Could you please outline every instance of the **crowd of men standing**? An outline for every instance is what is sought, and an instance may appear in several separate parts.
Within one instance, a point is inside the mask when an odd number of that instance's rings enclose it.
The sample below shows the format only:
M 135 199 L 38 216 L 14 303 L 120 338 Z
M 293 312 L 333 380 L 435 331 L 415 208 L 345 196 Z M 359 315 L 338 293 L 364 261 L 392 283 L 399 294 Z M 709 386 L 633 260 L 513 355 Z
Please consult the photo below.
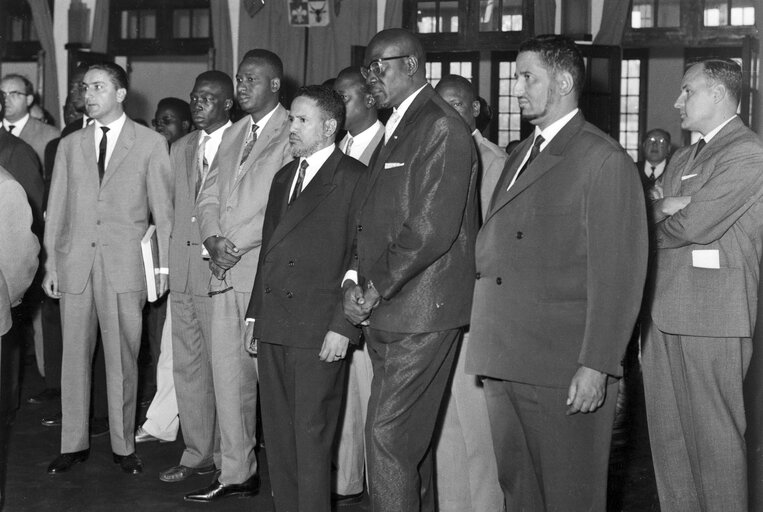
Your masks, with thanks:
M 683 128 L 701 133 L 699 143 L 679 150 L 666 166 L 651 165 L 650 189 L 620 144 L 586 121 L 578 106 L 585 75 L 584 60 L 571 39 L 541 35 L 520 45 L 514 94 L 535 132 L 508 155 L 482 137 L 475 124 L 480 104 L 468 79 L 450 75 L 431 88 L 425 75 L 425 52 L 416 37 L 402 28 L 379 32 L 367 45 L 363 67 L 342 69 L 332 86 L 301 87 L 288 110 L 280 103 L 283 66 L 278 55 L 260 48 L 245 53 L 233 82 L 223 71 L 199 74 L 189 95 L 191 118 L 197 129 L 172 141 L 132 120 L 123 113 L 129 83 L 122 67 L 108 63 L 91 66 L 80 80 L 87 118 L 57 145 L 45 218 L 43 290 L 59 301 L 63 337 L 61 452 L 47 468 L 54 475 L 88 459 L 92 360 L 99 328 L 105 364 L 110 439 L 114 462 L 131 475 L 144 469 L 136 450 L 137 361 L 146 288 L 139 244 L 150 222 L 156 225 L 159 264 L 154 277 L 159 296 L 169 291 L 173 378 L 185 447 L 178 464 L 160 473 L 164 482 L 178 482 L 198 474 L 213 474 L 211 483 L 183 497 L 200 503 L 260 492 L 255 416 L 259 397 L 273 499 L 277 511 L 330 511 L 332 499 L 356 500 L 367 490 L 373 511 L 605 510 L 610 442 L 623 356 L 640 313 L 648 418 L 660 498 L 663 510 L 747 510 L 742 382 L 751 356 L 763 231 L 763 143 L 736 116 L 742 71 L 732 61 L 706 60 L 687 69 L 677 103 Z M 6 276 L 20 273 L 0 268 L 0 307 L 16 304 L 20 292 L 5 293 Z M 0 194 L 21 190 L 0 171 Z M 392 109 L 385 126 L 377 118 L 380 109 Z M 19 221 L 31 228 L 34 206 Z M 232 123 L 234 101 L 245 115 Z M 649 267 L 654 280 L 643 296 Z M 14 96 L 3 80 L 3 100 Z

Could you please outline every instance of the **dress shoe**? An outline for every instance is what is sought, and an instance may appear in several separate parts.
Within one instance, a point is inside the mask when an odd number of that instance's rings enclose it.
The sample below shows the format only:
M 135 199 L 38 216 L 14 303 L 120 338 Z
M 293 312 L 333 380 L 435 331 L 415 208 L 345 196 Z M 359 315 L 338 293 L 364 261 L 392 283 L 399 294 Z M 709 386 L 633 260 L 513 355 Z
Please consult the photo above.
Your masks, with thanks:
M 108 418 L 91 418 L 89 426 L 89 435 L 94 438 L 103 436 L 109 433 L 109 425 Z
M 196 474 L 203 475 L 212 473 L 216 470 L 214 464 L 201 467 L 191 467 L 180 465 L 175 466 L 163 471 L 159 475 L 159 479 L 164 482 L 170 482 L 170 483 L 182 481 L 191 476 Z
M 39 393 L 27 399 L 27 404 L 39 405 L 60 398 L 60 389 L 48 388 Z
M 60 454 L 48 467 L 47 472 L 50 474 L 55 474 L 62 473 L 69 470 L 74 464 L 86 461 L 89 455 L 89 449 L 80 451 Z
M 41 420 L 41 424 L 46 427 L 60 427 L 62 420 L 62 414 L 60 411 L 50 416 L 46 417 Z
M 340 506 L 346 506 L 360 503 L 363 501 L 364 493 L 363 491 L 359 492 L 360 493 L 346 495 L 331 493 L 331 500 L 335 505 Z
M 220 483 L 217 477 L 210 486 L 187 494 L 183 497 L 186 501 L 203 502 L 211 502 L 229 496 L 237 495 L 238 496 L 254 496 L 259 492 L 260 486 L 260 479 L 257 473 L 243 483 L 239 484 L 231 484 L 225 485 Z
M 121 466 L 121 469 L 126 473 L 135 475 L 141 473 L 143 469 L 143 463 L 134 452 L 131 454 L 123 456 L 115 454 L 113 454 L 113 461 Z

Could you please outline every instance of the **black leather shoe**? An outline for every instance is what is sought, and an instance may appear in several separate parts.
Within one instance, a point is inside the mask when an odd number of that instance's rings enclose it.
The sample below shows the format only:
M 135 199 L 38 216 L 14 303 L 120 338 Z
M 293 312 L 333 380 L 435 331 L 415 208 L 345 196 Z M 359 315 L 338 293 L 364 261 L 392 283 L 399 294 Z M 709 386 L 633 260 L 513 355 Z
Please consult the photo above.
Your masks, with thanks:
M 215 472 L 215 465 L 211 463 L 211 465 L 199 467 L 190 467 L 182 465 L 175 466 L 163 471 L 159 473 L 159 478 L 161 481 L 170 483 L 182 481 L 193 475 L 203 475 Z
M 364 492 L 362 491 L 355 494 L 346 495 L 331 493 L 331 500 L 335 505 L 340 506 L 345 506 L 362 503 L 364 496 Z
M 260 486 L 260 478 L 257 473 L 243 483 L 239 484 L 229 484 L 227 485 L 221 484 L 217 478 L 213 481 L 211 485 L 203 489 L 198 490 L 185 495 L 184 498 L 187 501 L 202 502 L 211 502 L 229 496 L 254 496 L 259 492 Z
M 39 393 L 27 399 L 27 404 L 39 405 L 60 398 L 60 389 L 47 388 Z
M 143 470 L 143 464 L 137 455 L 133 452 L 134 453 L 124 456 L 113 454 L 113 461 L 121 466 L 121 469 L 126 473 L 135 475 L 141 473 Z
M 62 414 L 60 411 L 50 416 L 46 417 L 41 420 L 41 424 L 46 427 L 60 427 L 62 420 Z
M 56 474 L 66 472 L 75 464 L 86 461 L 89 455 L 89 449 L 80 451 L 60 454 L 57 458 L 52 461 L 48 467 L 47 472 L 50 474 Z

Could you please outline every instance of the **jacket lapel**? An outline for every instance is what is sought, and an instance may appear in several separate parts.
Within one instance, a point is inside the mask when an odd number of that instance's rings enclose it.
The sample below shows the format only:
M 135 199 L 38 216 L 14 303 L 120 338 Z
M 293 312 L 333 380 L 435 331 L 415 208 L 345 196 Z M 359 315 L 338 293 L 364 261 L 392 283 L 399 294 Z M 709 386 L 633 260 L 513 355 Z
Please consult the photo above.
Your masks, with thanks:
M 194 194 L 196 183 L 196 177 L 197 171 L 195 158 L 199 140 L 201 136 L 202 130 L 197 130 L 194 135 L 187 140 L 185 151 L 186 170 L 187 174 L 189 194 Z M 198 198 L 194 198 L 195 201 Z
M 240 171 L 237 171 L 233 185 L 230 192 L 233 192 L 243 178 L 254 166 L 259 157 L 273 141 L 273 140 L 280 131 L 283 124 L 288 114 L 285 108 L 279 104 L 272 116 L 263 129 L 255 142 L 251 152 Z M 239 163 L 243 152 L 244 141 L 242 141 L 239 152 Z M 244 131 L 244 140 L 248 132 Z M 251 123 L 251 116 L 249 120 Z
M 501 183 L 501 189 L 497 190 L 493 199 L 490 210 L 486 216 L 485 223 L 489 220 L 491 216 L 527 188 L 556 166 L 563 161 L 563 155 L 569 142 L 581 129 L 585 121 L 581 112 L 579 111 L 562 129 L 540 153 L 526 170 L 507 192 L 506 188 L 515 174 L 506 173 L 505 181 Z M 524 152 L 517 151 L 517 157 L 512 164 L 515 173 L 518 167 L 534 138 L 530 136 L 521 147 Z
M 101 185 L 102 187 L 106 185 L 122 162 L 127 156 L 135 141 L 135 127 L 133 121 L 127 118 L 120 133 L 104 174 L 103 180 Z
M 98 184 L 98 175 L 97 158 L 95 150 L 95 122 L 89 126 L 79 131 L 79 135 L 81 139 L 80 144 L 84 160 L 88 164 L 89 172 L 94 183 Z
M 286 209 L 274 231 L 266 251 L 268 252 L 276 245 L 326 199 L 336 186 L 333 180 L 336 169 L 343 155 L 337 147 L 299 196 L 298 200 Z M 285 204 L 288 200 L 289 191 L 299 160 L 296 158 L 291 172 L 283 173 L 290 178 L 285 183 L 286 194 L 279 194 Z

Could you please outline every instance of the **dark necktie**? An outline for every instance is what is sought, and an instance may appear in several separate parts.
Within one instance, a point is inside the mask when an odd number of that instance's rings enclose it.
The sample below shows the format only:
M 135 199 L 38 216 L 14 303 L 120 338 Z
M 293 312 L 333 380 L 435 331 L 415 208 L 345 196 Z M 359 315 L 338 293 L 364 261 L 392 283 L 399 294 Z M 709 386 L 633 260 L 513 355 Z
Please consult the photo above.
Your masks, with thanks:
M 529 166 L 532 161 L 537 157 L 541 150 L 541 146 L 545 141 L 542 135 L 538 135 L 535 140 L 533 145 L 531 149 L 529 157 L 523 166 L 520 170 L 517 175 L 517 180 Z
M 696 150 L 693 158 L 697 158 L 697 157 L 702 149 L 706 144 L 706 142 L 704 138 L 703 138 L 698 141 Z
M 651 173 L 649 177 L 648 177 L 651 182 L 654 182 L 656 179 L 655 172 L 656 168 L 655 166 L 651 166 Z
M 99 146 L 98 165 L 99 179 L 99 183 L 102 182 L 105 173 L 107 144 L 107 133 L 109 130 L 109 128 L 104 126 L 101 129 L 103 133 Z
M 302 190 L 302 188 L 306 170 L 308 164 L 306 160 L 302 160 L 300 164 L 299 171 L 295 186 L 288 204 L 291 205 L 299 196 Z
M 250 154 L 255 143 L 257 139 L 257 134 L 256 134 L 258 127 L 256 124 L 252 124 L 251 130 L 246 140 L 241 160 L 239 166 L 241 167 L 247 159 Z
M 12 134 L 13 134 L 13 130 L 15 129 L 15 125 L 9 125 L 8 128 L 9 133 Z

